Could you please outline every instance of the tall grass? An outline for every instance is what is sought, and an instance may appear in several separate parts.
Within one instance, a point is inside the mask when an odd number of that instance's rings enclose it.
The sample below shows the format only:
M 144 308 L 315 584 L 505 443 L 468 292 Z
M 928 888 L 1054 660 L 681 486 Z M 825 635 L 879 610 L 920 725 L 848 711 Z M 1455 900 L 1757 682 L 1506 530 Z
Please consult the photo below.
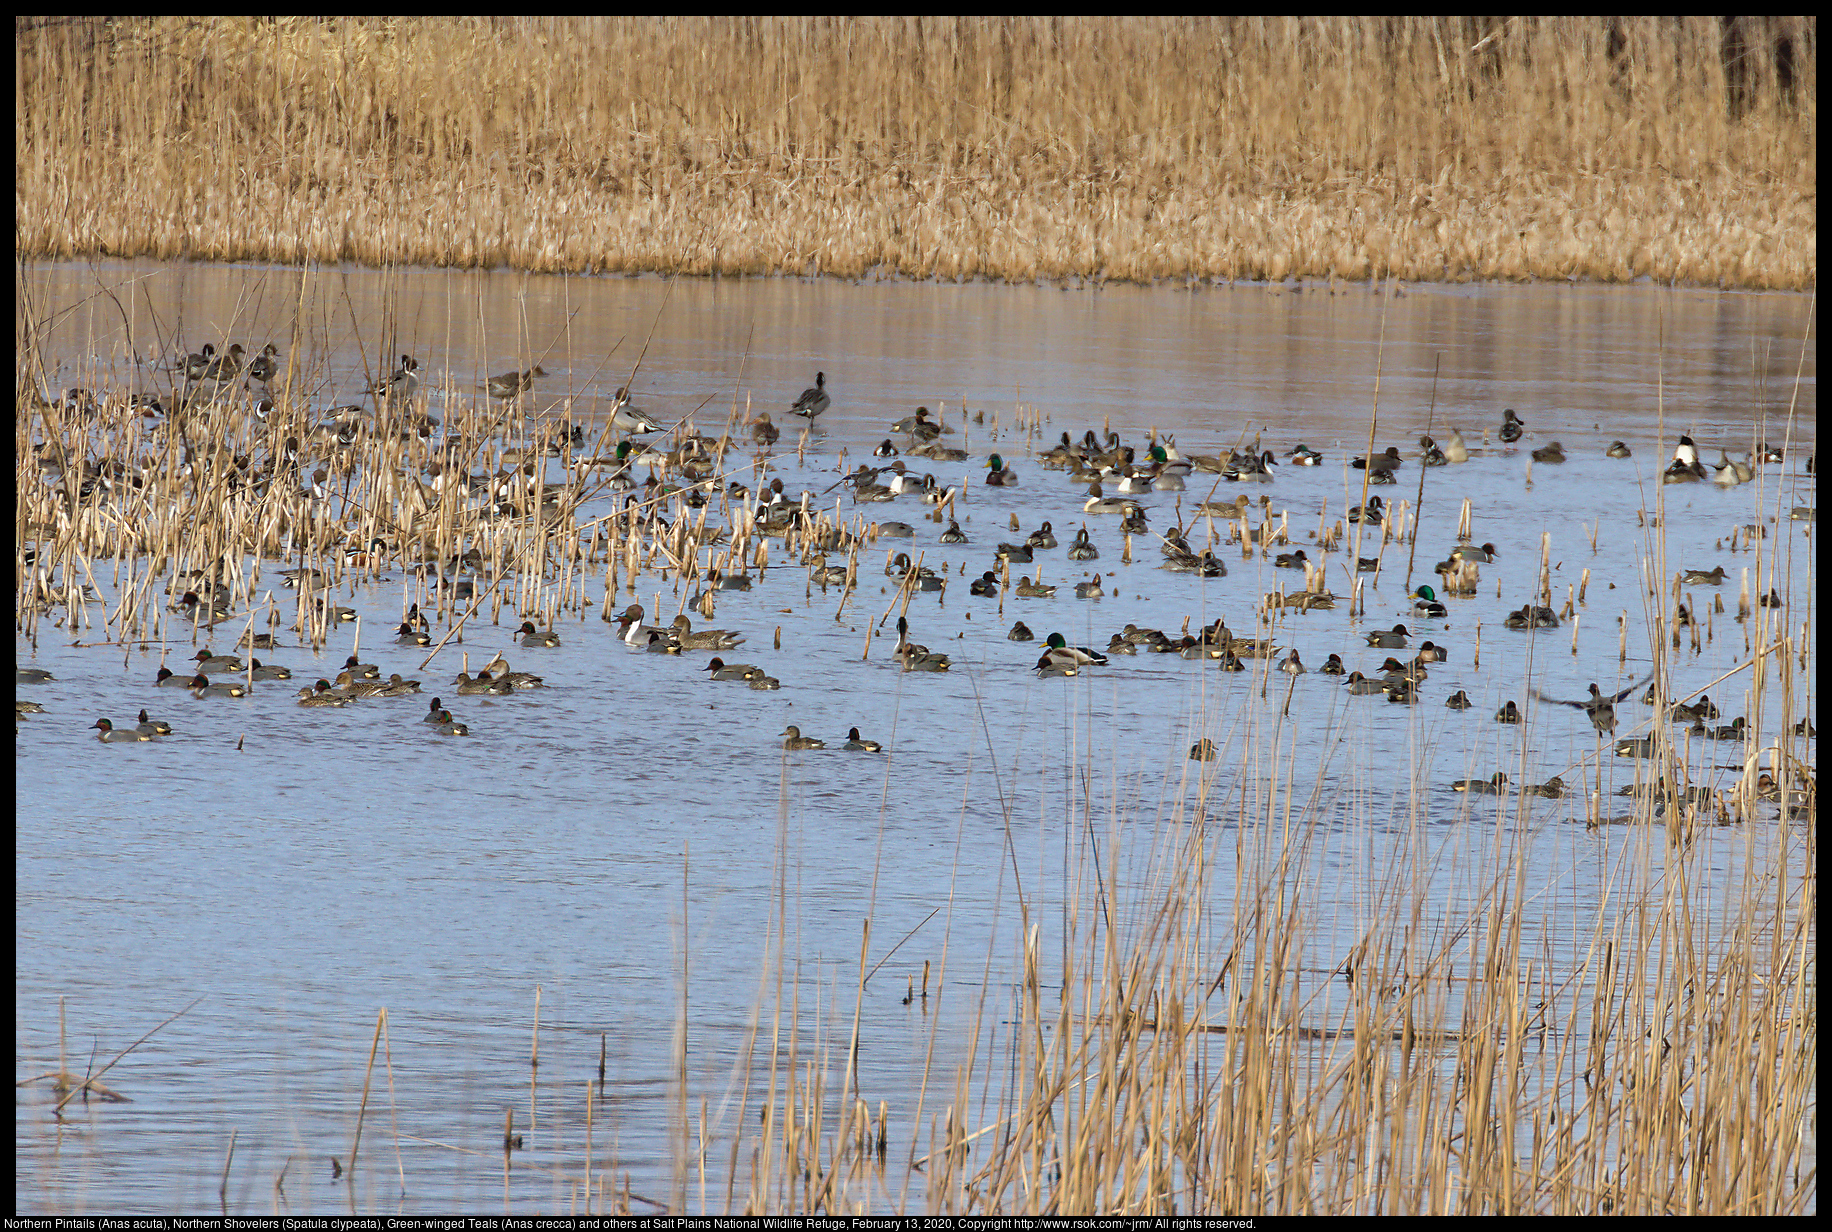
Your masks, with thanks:
M 17 21 L 16 238 L 21 253 L 518 267 L 537 270 L 1134 280 L 1400 276 L 1409 279 L 1642 278 L 1745 287 L 1806 288 L 1816 280 L 1816 24 L 1810 19 L 1439 18 L 1302 19 L 46 19 Z

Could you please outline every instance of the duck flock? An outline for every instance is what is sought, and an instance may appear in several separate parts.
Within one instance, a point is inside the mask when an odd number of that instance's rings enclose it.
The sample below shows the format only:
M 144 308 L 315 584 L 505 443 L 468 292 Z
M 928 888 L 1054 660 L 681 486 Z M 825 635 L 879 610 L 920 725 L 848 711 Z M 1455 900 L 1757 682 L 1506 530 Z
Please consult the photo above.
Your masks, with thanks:
M 1041 640 L 1021 618 L 1007 632 L 1041 680 L 1094 674 L 1120 656 L 1171 654 L 1229 671 L 1340 676 L 1345 693 L 1408 706 L 1430 699 L 1429 671 L 1468 649 L 1447 644 L 1448 604 L 1478 597 L 1481 567 L 1501 557 L 1495 544 L 1456 543 L 1434 567 L 1438 582 L 1411 589 L 1407 619 L 1357 636 L 1386 656 L 1374 671 L 1349 670 L 1339 650 L 1314 667 L 1276 641 L 1281 618 L 1354 603 L 1324 585 L 1333 554 L 1406 539 L 1410 510 L 1374 491 L 1294 548 L 1289 511 L 1274 517 L 1267 487 L 1285 467 L 1317 467 L 1329 460 L 1302 441 L 1281 452 L 1246 442 L 1224 452 L 1182 454 L 1171 436 L 1066 431 L 1047 450 L 974 455 L 948 442 L 985 416 L 950 423 L 924 406 L 884 426 L 880 445 L 823 491 L 789 492 L 771 464 L 787 455 L 784 427 L 801 420 L 797 457 L 805 457 L 834 401 L 825 372 L 787 406 L 785 423 L 734 409 L 717 433 L 700 432 L 691 417 L 669 425 L 634 405 L 629 387 L 581 423 L 566 399 L 536 412 L 534 390 L 549 374 L 538 363 L 491 377 L 468 398 L 445 386 L 445 420 L 430 413 L 420 363 L 410 354 L 368 384 L 366 402 L 315 410 L 296 397 L 274 344 L 250 361 L 241 345 L 182 357 L 168 394 L 69 392 L 22 406 L 32 446 L 20 456 L 21 626 L 59 612 L 67 625 L 101 623 L 111 640 L 206 643 L 176 671 L 162 663 L 152 684 L 202 698 L 239 698 L 294 674 L 254 656 L 284 647 L 282 627 L 313 653 L 357 613 L 334 602 L 340 587 L 379 582 L 385 569 L 409 576 L 392 642 L 429 662 L 515 604 L 517 657 L 559 646 L 558 615 L 596 601 L 585 581 L 601 572 L 608 636 L 642 654 L 707 654 L 710 681 L 768 691 L 783 685 L 760 665 L 726 661 L 747 639 L 739 630 L 695 628 L 689 609 L 707 613 L 720 593 L 792 585 L 849 591 L 875 572 L 878 551 L 898 610 L 893 658 L 903 673 L 948 673 L 955 662 L 911 638 L 910 601 L 964 584 L 970 602 L 1106 598 L 1116 584 L 1101 562 L 1154 559 L 1165 572 L 1225 579 L 1230 548 L 1290 572 L 1292 584 L 1260 598 L 1244 631 L 1219 618 L 1168 630 L 1123 623 L 1101 645 L 1074 645 L 1045 618 Z M 497 656 L 432 687 L 350 656 L 337 668 L 289 684 L 300 707 L 345 707 L 436 691 L 418 722 L 437 736 L 468 735 L 444 699 L 541 689 L 545 681 Z M 994 489 L 1034 483 L 1062 491 L 1062 532 L 1048 519 L 1026 533 L 1013 512 L 1010 537 L 977 545 L 962 525 L 968 483 Z M 1399 483 L 1407 468 L 1461 466 L 1481 457 L 1455 428 L 1404 453 L 1395 445 L 1350 462 L 1365 490 Z M 1783 457 L 1766 445 L 1711 467 L 1682 435 L 1662 481 L 1738 486 Z M 1601 740 L 1615 735 L 1615 710 L 1645 682 L 1615 693 L 1539 700 L 1585 711 Z M 176 726 L 140 710 L 137 724 L 97 717 L 92 727 L 103 744 L 157 741 Z M 651 577 L 676 583 L 686 596 L 674 617 L 610 597 Z M 1507 408 L 1494 436 L 1543 467 L 1567 461 L 1560 441 L 1531 449 L 1526 421 Z M 1556 629 L 1567 617 L 1545 592 L 1498 617 L 1509 630 Z M 1702 697 L 1671 714 L 1713 740 L 1747 740 L 1743 720 L 1706 729 L 1717 709 Z M 128 563 L 129 584 L 106 606 L 92 588 L 98 558 Z M 789 751 L 828 747 L 793 724 L 775 737 Z M 923 539 L 968 561 L 954 570 L 928 564 Z M 263 588 L 264 570 L 297 595 L 290 614 Z M 1501 793 L 1507 777 L 1457 781 L 1457 791 Z M 1721 568 L 1685 572 L 1685 585 L 1721 586 Z M 850 751 L 882 752 L 854 726 L 841 744 Z M 220 627 L 241 638 L 227 655 L 206 644 Z M 1616 754 L 1647 755 L 1652 740 L 1615 740 Z M 49 673 L 21 665 L 19 686 L 45 685 Z M 1182 493 L 1200 479 L 1210 490 L 1186 511 Z M 1381 570 L 1379 551 L 1355 561 L 1356 574 Z M 1474 705 L 1461 689 L 1441 699 L 1454 711 Z M 1616 440 L 1602 451 L 1611 460 L 1633 456 Z M 1204 738 L 1189 757 L 1210 760 L 1215 747 Z M 1519 723 L 1513 699 L 1494 718 Z M 879 505 L 921 510 L 900 521 Z M 1525 790 L 1561 795 L 1558 779 Z M 21 697 L 19 716 L 44 710 Z

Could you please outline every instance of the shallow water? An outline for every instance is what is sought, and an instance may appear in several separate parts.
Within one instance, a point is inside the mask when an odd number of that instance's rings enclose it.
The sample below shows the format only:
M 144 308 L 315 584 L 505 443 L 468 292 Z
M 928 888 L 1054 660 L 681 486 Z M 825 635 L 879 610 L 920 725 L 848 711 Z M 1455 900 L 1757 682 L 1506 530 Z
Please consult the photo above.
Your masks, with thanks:
M 483 374 L 543 362 L 533 404 L 599 423 L 642 351 L 635 400 L 666 423 L 690 414 L 715 435 L 732 407 L 770 410 L 794 440 L 788 405 L 821 369 L 834 402 L 805 449 L 773 460 L 787 491 L 823 493 L 919 403 L 943 410 L 967 463 L 910 463 L 954 486 L 969 546 L 943 546 L 914 498 L 839 510 L 916 526 L 906 549 L 952 579 L 908 606 L 912 637 L 954 657 L 950 674 L 899 673 L 882 554 L 862 553 L 855 597 L 813 587 L 775 543 L 769 572 L 695 624 L 744 630 L 740 652 L 784 682 L 770 694 L 704 679 L 704 655 L 644 656 L 615 641 L 596 605 L 560 617 L 561 647 L 526 651 L 484 613 L 438 658 L 387 643 L 404 605 L 401 571 L 338 600 L 362 612 L 362 658 L 426 682 L 426 695 L 317 712 L 293 705 L 294 680 L 234 701 L 151 687 L 160 650 L 42 624 L 15 656 L 56 673 L 17 737 L 17 1072 L 22 1079 L 55 1068 L 62 996 L 69 1069 L 106 1059 L 197 997 L 199 1005 L 120 1063 L 105 1080 L 135 1103 L 90 1106 L 59 1131 L 25 1094 L 15 1133 L 20 1211 L 212 1210 L 232 1130 L 229 1211 L 567 1209 L 583 1199 L 556 1170 L 582 1153 L 584 1089 L 607 1052 L 593 1172 L 628 1170 L 635 1193 L 678 1205 L 666 1139 L 676 1100 L 673 1030 L 685 1014 L 689 1103 L 728 1131 L 756 1112 L 762 1077 L 735 1077 L 753 1015 L 799 994 L 807 1048 L 841 1085 L 865 920 L 870 919 L 859 1095 L 886 1102 L 917 1153 L 942 1100 L 915 1098 L 932 1032 L 943 1090 L 984 990 L 996 1049 L 1021 953 L 1020 899 L 1050 955 L 1062 946 L 1065 892 L 1096 858 L 1139 904 L 1173 817 L 1203 811 L 1224 867 L 1265 842 L 1253 810 L 1275 772 L 1325 824 L 1298 876 L 1322 905 L 1309 965 L 1324 982 L 1363 926 L 1392 904 L 1376 891 L 1396 859 L 1423 859 L 1426 901 L 1451 919 L 1500 852 L 1522 850 L 1551 956 L 1578 959 L 1623 851 L 1662 862 L 1620 827 L 1586 832 L 1583 799 L 1496 804 L 1447 789 L 1459 777 L 1629 783 L 1637 766 L 1599 751 L 1583 712 L 1529 703 L 1528 681 L 1555 698 L 1639 681 L 1651 664 L 1646 568 L 1665 596 L 1678 567 L 1726 567 L 1723 587 L 1685 586 L 1711 635 L 1670 654 L 1675 695 L 1706 688 L 1729 719 L 1754 712 L 1747 669 L 1749 625 L 1735 620 L 1740 579 L 1782 591 L 1777 623 L 1807 654 L 1790 669 L 1797 713 L 1812 714 L 1812 530 L 1787 511 L 1811 503 L 1816 397 L 1812 350 L 1789 418 L 1809 301 L 1796 296 L 1581 287 L 1240 288 L 1201 292 L 770 281 L 700 283 L 351 270 L 316 277 L 249 267 L 28 266 L 32 316 L 51 320 L 45 388 L 146 383 L 128 356 L 153 336 L 290 340 L 315 404 L 352 402 L 380 353 L 419 356 L 435 407 L 472 396 Z M 1415 561 L 1389 542 L 1365 607 L 1285 616 L 1273 633 L 1313 669 L 1294 679 L 1144 653 L 1063 681 L 1031 675 L 1038 648 L 1005 640 L 1013 619 L 1097 648 L 1128 621 L 1175 635 L 1221 616 L 1245 635 L 1262 595 L 1303 578 L 1219 545 L 1229 576 L 1206 581 L 1160 571 L 1156 540 L 1135 536 L 1128 565 L 1114 517 L 1082 517 L 1082 489 L 1034 460 L 1061 432 L 1108 425 L 1135 444 L 1154 426 L 1187 454 L 1310 443 L 1327 459 L 1259 487 L 1299 548 L 1356 502 L 1378 381 L 1376 442 L 1410 456 L 1384 498 L 1418 506 L 1417 435 L 1459 424 L 1477 456 L 1427 473 Z M 1314 670 L 1332 650 L 1364 672 L 1398 651 L 1368 649 L 1363 634 L 1398 622 L 1448 648 L 1413 708 L 1354 696 Z M 1499 557 L 1445 621 L 1415 620 L 1406 594 L 1453 545 L 1463 499 Z M 968 596 L 1015 517 L 1026 534 L 1048 518 L 1065 546 L 1036 553 L 1054 599 Z M 1678 433 L 1695 435 L 1704 457 L 1786 442 L 1788 458 L 1736 489 L 1657 484 Z M 387 1008 L 394 1088 L 375 1078 L 355 1188 L 331 1182 L 329 1156 L 348 1153 L 378 1009 Z M 1577 629 L 1512 632 L 1500 620 L 1533 594 L 1546 532 L 1555 607 L 1592 571 Z M 450 679 L 501 650 L 550 687 L 502 699 L 455 696 Z M 88 723 L 147 707 L 179 730 L 155 744 L 98 746 Z M 1560 439 L 1571 461 L 1546 466 L 1490 440 L 1506 406 L 1528 422 L 1527 448 Z M 1078 601 L 1066 546 L 1086 520 L 1108 596 Z M 1773 809 L 1748 826 L 1709 834 L 1713 868 L 1777 837 Z M 310 682 L 352 651 L 347 629 L 317 656 L 301 646 L 261 655 Z M 1743 772 L 1738 745 L 1692 744 L 1693 779 L 1727 786 Z M 439 740 L 418 722 L 435 692 L 472 728 L 470 740 Z M 688 592 L 654 576 L 614 599 L 674 613 Z M 499 1146 L 506 1107 L 528 1142 L 505 1181 Z M 1777 743 L 1783 671 L 1771 670 L 1760 746 Z M 1177 521 L 1178 493 L 1141 495 L 1154 530 Z M 830 748 L 784 756 L 777 735 L 791 722 Z M 689 1210 L 724 1208 L 722 1173 L 685 1196 Z M 891 749 L 883 759 L 838 750 L 852 725 Z M 1019 487 L 982 483 L 991 451 L 1013 460 Z M 1733 527 L 1767 522 L 1761 553 L 1730 550 Z M 1184 523 L 1218 480 L 1198 472 L 1180 498 Z M 902 1003 L 928 960 L 938 973 L 928 1002 Z M 1629 702 L 1618 735 L 1644 734 L 1650 708 Z M 1328 557 L 1328 589 L 1347 595 L 1346 551 Z M 171 623 L 171 663 L 194 653 L 190 629 Z M 133 348 L 99 282 L 136 316 Z M 1222 749 L 1206 766 L 1184 755 L 1205 734 Z M 1492 721 L 1506 699 L 1528 708 L 1520 727 Z M 539 986 L 539 1092 L 528 1082 Z M 1665 556 L 1644 526 L 1663 502 Z

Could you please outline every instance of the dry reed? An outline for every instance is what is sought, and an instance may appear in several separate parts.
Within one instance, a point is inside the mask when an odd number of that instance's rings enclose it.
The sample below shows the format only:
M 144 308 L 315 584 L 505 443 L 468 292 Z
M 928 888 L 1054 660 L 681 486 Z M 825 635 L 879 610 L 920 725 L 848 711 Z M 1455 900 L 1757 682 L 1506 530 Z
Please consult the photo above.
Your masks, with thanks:
M 1816 279 L 1816 23 L 1811 18 L 1440 18 L 1300 19 L 85 19 L 17 19 L 16 244 L 22 254 L 512 267 L 539 270 L 1077 280 L 1346 278 L 1655 280 L 1742 287 L 1808 289 Z

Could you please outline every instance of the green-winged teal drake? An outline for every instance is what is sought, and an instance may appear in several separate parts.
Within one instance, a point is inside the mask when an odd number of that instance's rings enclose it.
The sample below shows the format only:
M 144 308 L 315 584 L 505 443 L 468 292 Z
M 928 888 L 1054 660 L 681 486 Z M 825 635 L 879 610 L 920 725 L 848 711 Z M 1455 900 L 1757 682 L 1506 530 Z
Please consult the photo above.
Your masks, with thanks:
M 761 672 L 755 665 L 743 664 L 726 664 L 719 656 L 714 656 L 701 670 L 710 673 L 708 679 L 714 681 L 740 681 L 747 680 L 753 672 Z
M 1346 690 L 1351 695 L 1371 695 L 1384 692 L 1386 687 L 1383 681 L 1366 678 L 1359 670 L 1349 674 L 1346 680 Z
M 1508 699 L 1496 713 L 1495 721 L 1506 724 L 1518 724 L 1522 721 L 1519 709 L 1514 700 Z
M 518 631 L 519 635 L 518 644 L 528 648 L 546 648 L 560 646 L 560 636 L 550 630 L 546 631 L 537 630 L 532 621 L 524 621 Z
M 150 734 L 135 730 L 114 730 L 111 721 L 105 718 L 99 718 L 91 728 L 98 731 L 97 741 L 107 743 L 146 742 L 154 737 Z
M 1345 674 L 1345 666 L 1339 653 L 1330 653 L 1325 662 L 1318 670 L 1320 674 L 1340 676 Z
M 1451 790 L 1474 794 L 1501 795 L 1506 793 L 1509 780 L 1504 772 L 1496 772 L 1490 780 L 1466 779 L 1454 781 L 1451 785 Z
M 1406 648 L 1409 632 L 1403 624 L 1396 624 L 1391 630 L 1370 632 L 1366 634 L 1367 645 L 1376 648 Z
M 1464 690 L 1459 690 L 1446 700 L 1447 707 L 1456 710 L 1466 710 L 1473 707 L 1473 703 Z
M 214 684 L 209 681 L 206 675 L 199 673 L 190 680 L 190 690 L 195 697 L 242 697 L 248 695 L 249 689 L 245 684 L 238 682 L 218 683 Z
M 855 727 L 849 728 L 848 739 L 844 749 L 855 751 L 862 751 L 876 753 L 883 751 L 882 745 L 876 741 L 861 738 L 859 728 Z
M 224 656 L 214 655 L 207 649 L 200 649 L 194 657 L 199 673 L 238 673 L 246 670 L 246 666 L 238 656 L 228 655 Z
M 171 724 L 162 720 L 153 720 L 149 718 L 147 710 L 143 708 L 139 712 L 137 726 L 135 730 L 144 735 L 153 736 L 171 735 L 173 731 Z

